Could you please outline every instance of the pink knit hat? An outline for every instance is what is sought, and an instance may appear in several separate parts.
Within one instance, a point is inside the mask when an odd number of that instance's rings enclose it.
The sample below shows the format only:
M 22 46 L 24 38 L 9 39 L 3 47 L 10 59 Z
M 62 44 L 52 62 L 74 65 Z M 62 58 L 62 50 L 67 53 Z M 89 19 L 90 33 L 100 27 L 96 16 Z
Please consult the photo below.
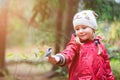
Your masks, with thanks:
M 94 29 L 98 28 L 97 27 L 97 24 L 96 17 L 98 17 L 98 16 L 94 11 L 90 10 L 83 10 L 83 11 L 76 13 L 73 19 L 73 24 L 74 28 L 78 25 L 85 25 Z

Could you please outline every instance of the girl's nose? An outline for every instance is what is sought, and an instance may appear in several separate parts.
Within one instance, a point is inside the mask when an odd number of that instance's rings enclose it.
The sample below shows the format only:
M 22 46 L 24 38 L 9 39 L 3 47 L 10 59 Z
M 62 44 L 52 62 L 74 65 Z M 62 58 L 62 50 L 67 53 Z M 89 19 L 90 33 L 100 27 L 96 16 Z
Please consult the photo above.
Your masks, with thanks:
M 82 33 L 83 31 L 83 29 L 79 29 L 79 33 Z

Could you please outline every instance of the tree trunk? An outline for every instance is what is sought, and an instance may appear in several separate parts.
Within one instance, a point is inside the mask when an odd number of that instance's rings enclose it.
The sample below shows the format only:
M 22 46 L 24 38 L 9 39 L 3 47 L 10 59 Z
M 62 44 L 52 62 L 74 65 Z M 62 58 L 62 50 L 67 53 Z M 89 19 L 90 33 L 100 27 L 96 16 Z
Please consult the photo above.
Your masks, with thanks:
M 59 0 L 58 8 L 57 12 L 56 25 L 56 35 L 55 48 L 55 53 L 58 53 L 60 50 L 61 38 L 61 34 L 63 31 L 62 32 L 62 27 L 63 21 L 62 23 L 63 19 L 63 11 L 64 1 L 63 0 Z
M 54 51 L 55 54 L 59 52 L 60 52 L 61 42 L 61 35 L 62 37 L 61 33 L 64 31 L 62 31 L 63 17 L 63 10 L 64 0 L 59 0 L 58 8 L 57 11 L 56 24 L 56 30 L 55 35 L 56 33 L 55 38 L 56 38 L 55 43 L 55 53 Z M 59 75 L 55 72 L 58 68 L 58 66 L 54 65 L 53 66 L 51 73 L 50 71 L 51 74 L 47 76 L 49 77 L 53 77 L 57 75 Z
M 7 23 L 7 6 L 5 0 L 4 0 L 2 4 L 1 2 L 0 9 L 0 76 L 1 76 L 5 75 L 2 73 L 6 70 L 5 65 L 5 49 L 6 45 L 5 47 L 6 43 L 6 35 L 7 31 L 6 33 Z
M 65 28 L 65 35 L 66 35 L 64 39 L 64 48 L 70 39 L 71 35 L 74 31 L 72 22 L 73 18 L 73 17 L 77 11 L 78 7 L 79 0 L 67 0 L 67 4 L 66 17 L 67 18 L 66 21 L 65 25 L 66 23 Z

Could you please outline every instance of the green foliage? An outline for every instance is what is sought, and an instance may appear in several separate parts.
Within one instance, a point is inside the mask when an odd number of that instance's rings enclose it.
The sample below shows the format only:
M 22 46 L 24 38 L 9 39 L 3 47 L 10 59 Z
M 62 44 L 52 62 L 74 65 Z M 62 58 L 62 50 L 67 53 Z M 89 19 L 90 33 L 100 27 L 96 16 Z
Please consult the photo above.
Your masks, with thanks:
M 37 48 L 35 48 L 34 51 L 35 57 L 40 57 L 38 58 L 43 57 L 44 57 L 45 53 L 44 51 L 41 51 Z
M 14 54 L 13 53 L 9 53 L 5 56 L 8 58 L 13 58 L 14 56 Z
M 53 14 L 55 14 L 58 6 L 58 0 L 51 0 L 50 2 L 49 0 L 38 0 L 38 1 L 35 1 L 36 3 L 35 6 L 33 7 L 33 12 L 37 13 L 37 15 L 39 15 L 39 22 L 44 22 L 47 19 L 47 20 L 50 18 L 51 18 L 51 15 L 53 17 Z M 35 16 L 37 18 L 37 16 Z M 39 14 L 40 14 L 40 15 Z M 55 16 L 55 15 L 54 15 Z
M 15 13 L 11 16 L 10 15 L 8 29 L 7 44 L 8 42 L 7 46 L 10 47 L 15 45 L 16 46 L 25 46 L 31 44 L 43 44 L 41 45 L 49 44 L 47 45 L 54 43 L 55 39 L 54 37 L 55 27 L 54 23 L 55 21 L 55 14 L 54 16 L 52 15 L 56 13 L 55 12 L 55 7 L 54 8 L 52 7 L 55 6 L 56 2 L 52 2 L 54 1 L 58 1 L 56 0 L 49 1 L 47 0 L 43 0 L 45 1 L 41 0 L 35 1 L 31 0 L 26 0 L 23 5 L 22 5 L 18 3 L 22 3 L 22 1 L 16 0 L 12 1 L 10 1 L 10 8 L 11 12 Z M 34 13 L 35 11 L 37 15 L 34 15 Z M 41 19 L 43 19 L 44 17 L 44 21 L 41 21 Z M 35 18 L 32 18 L 32 16 L 35 16 Z M 32 24 L 36 23 L 36 25 L 34 25 Z M 27 2 L 29 1 L 29 5 Z M 52 4 L 53 4 L 54 4 L 53 6 Z M 53 10 L 54 10 L 53 12 L 52 10 Z M 17 7 L 14 7 L 15 6 Z M 51 17 L 53 18 L 50 18 Z
M 113 0 L 88 0 L 90 1 L 84 0 L 85 6 L 84 5 L 85 9 L 91 9 L 95 11 L 95 13 L 96 11 L 99 16 L 99 19 L 102 20 L 110 20 L 111 21 L 116 20 L 120 20 L 120 15 L 119 14 L 120 10 L 119 6 L 120 8 L 120 4 L 117 3 Z
M 8 48 L 9 47 L 13 45 L 17 45 L 15 46 L 19 45 L 23 45 L 27 35 L 27 27 L 23 27 L 26 25 L 23 23 L 18 19 L 14 17 L 11 19 L 10 18 L 10 22 L 8 23 L 10 23 L 8 29 L 8 34 L 7 39 L 8 43 L 7 41 L 8 44 Z
M 114 77 L 115 75 L 116 80 L 120 80 L 120 68 L 119 70 L 120 66 L 120 62 L 117 60 L 112 59 L 111 62 L 111 66 L 113 71 Z
M 44 61 L 45 57 L 44 54 L 45 56 L 45 51 L 39 49 L 39 48 L 35 48 L 29 53 L 24 52 L 26 51 L 19 51 L 19 53 L 14 52 L 10 52 L 6 54 L 6 60 L 9 61 L 29 61 L 29 60 L 34 62 L 45 61 L 45 59 Z M 29 54 L 29 55 L 28 56 L 28 54 Z
M 109 32 L 110 36 L 109 34 L 109 40 L 114 41 L 116 41 L 120 39 L 120 22 L 116 21 L 117 22 L 113 22 L 110 27 Z
M 29 57 L 23 53 L 22 53 L 20 57 L 21 57 L 22 60 L 27 60 Z
M 53 44 L 55 40 L 55 36 L 54 38 L 55 35 L 54 28 L 55 27 L 50 24 L 44 23 L 46 24 L 41 25 L 41 27 L 37 28 L 38 29 L 30 27 L 33 28 L 31 30 L 33 31 L 30 32 L 31 40 L 30 42 L 33 44 L 37 44 L 46 45 L 53 45 Z
M 64 68 L 62 67 L 58 67 L 58 69 L 54 72 L 56 72 L 61 75 L 62 78 L 67 79 L 68 79 L 68 73 L 62 69 Z
M 107 43 L 106 42 L 106 47 L 110 57 L 113 59 L 118 60 L 120 60 L 120 52 L 118 50 L 119 48 L 115 46 L 111 45 Z

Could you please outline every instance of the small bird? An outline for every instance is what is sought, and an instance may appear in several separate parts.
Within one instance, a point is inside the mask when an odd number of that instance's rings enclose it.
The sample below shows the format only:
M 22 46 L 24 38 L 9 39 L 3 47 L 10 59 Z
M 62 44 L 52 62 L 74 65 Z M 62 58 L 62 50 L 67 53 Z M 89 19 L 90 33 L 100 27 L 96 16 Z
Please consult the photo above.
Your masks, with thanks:
M 52 50 L 52 48 L 48 48 L 48 49 L 45 53 L 45 57 L 51 56 Z

